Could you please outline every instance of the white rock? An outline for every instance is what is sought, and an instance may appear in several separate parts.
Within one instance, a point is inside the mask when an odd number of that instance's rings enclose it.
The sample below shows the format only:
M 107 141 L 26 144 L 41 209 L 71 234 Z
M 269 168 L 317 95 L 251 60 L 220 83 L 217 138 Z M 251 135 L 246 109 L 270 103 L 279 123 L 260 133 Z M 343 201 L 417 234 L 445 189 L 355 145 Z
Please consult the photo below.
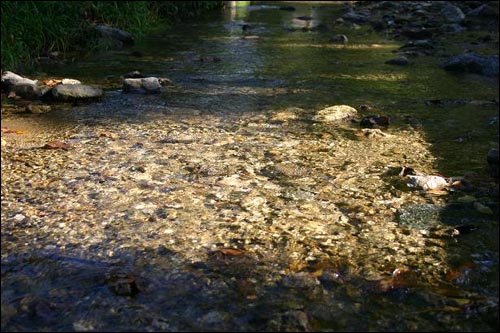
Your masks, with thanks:
M 74 79 L 63 78 L 65 79 L 62 79 L 61 83 L 64 84 L 73 85 L 80 84 L 82 83 L 78 80 Z
M 408 187 L 414 187 L 421 188 L 424 190 L 430 190 L 443 189 L 449 185 L 448 181 L 444 178 L 439 176 L 428 176 L 408 175 L 406 180 Z
M 345 105 L 335 105 L 318 111 L 316 115 L 312 120 L 320 121 L 331 122 L 355 116 L 357 114 L 357 110 L 351 106 Z

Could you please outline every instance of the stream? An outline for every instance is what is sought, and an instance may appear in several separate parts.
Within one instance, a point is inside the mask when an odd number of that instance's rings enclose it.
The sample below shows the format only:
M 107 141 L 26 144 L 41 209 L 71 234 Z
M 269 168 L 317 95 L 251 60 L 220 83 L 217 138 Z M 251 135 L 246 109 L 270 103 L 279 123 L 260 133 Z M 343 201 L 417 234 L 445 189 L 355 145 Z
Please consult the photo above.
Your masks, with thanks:
M 145 38 L 132 47 L 105 51 L 38 69 L 37 79 L 69 77 L 106 90 L 102 100 L 85 104 L 52 104 L 50 113 L 27 114 L 22 103 L 2 98 L 2 126 L 20 131 L 2 134 L 2 246 L 1 328 L 10 331 L 498 331 L 498 219 L 498 183 L 488 173 L 486 154 L 490 148 L 498 148 L 498 80 L 470 74 L 458 75 L 441 70 L 438 55 L 411 58 L 409 67 L 385 64 L 404 43 L 365 25 L 340 24 L 335 20 L 345 13 L 341 2 L 293 2 L 294 10 L 280 10 L 281 2 L 254 3 L 234 7 L 193 22 L 180 23 Z M 404 165 L 424 174 L 463 178 L 474 185 L 474 190 L 436 193 L 409 188 L 397 173 Z M 174 83 L 161 94 L 122 93 L 120 75 L 136 70 L 148 76 L 166 77 Z M 332 122 L 317 121 L 317 111 L 333 105 L 348 105 L 358 109 L 357 119 Z M 379 137 L 366 137 L 358 120 L 370 114 L 386 115 L 392 121 Z M 45 144 L 58 139 L 70 145 L 64 149 L 42 149 Z M 350 38 L 346 44 L 330 41 L 338 33 Z

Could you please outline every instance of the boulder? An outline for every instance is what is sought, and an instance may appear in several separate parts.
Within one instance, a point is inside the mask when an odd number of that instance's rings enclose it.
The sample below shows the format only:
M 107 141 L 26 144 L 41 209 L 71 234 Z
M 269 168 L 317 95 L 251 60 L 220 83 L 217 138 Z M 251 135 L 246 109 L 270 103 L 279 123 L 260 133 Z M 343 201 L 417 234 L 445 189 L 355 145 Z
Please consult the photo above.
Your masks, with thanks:
M 404 56 L 399 56 L 401 57 L 394 58 L 389 60 L 385 62 L 386 64 L 402 66 L 406 66 L 409 65 L 409 60 Z
M 50 96 L 53 100 L 62 102 L 82 100 L 89 100 L 101 98 L 104 94 L 102 89 L 93 87 L 87 85 L 75 84 L 61 84 L 54 87 L 51 91 Z
M 2 72 L 1 84 L 2 82 L 2 89 L 5 89 L 9 94 L 9 96 L 18 96 L 22 98 L 30 99 L 34 99 L 40 96 L 42 93 L 40 89 L 37 85 L 38 81 L 25 78 L 19 75 L 9 71 Z
M 18 84 L 12 85 L 9 89 L 9 95 L 13 95 L 18 96 L 24 99 L 31 99 L 29 100 L 35 99 L 41 96 L 42 94 L 41 89 L 37 86 L 38 85 L 21 83 L 22 84 Z
M 487 155 L 487 161 L 489 165 L 490 171 L 490 175 L 495 178 L 499 178 L 499 150 L 495 148 L 491 148 L 493 149 L 490 149 Z
M 386 128 L 390 125 L 390 121 L 389 117 L 382 115 L 366 115 L 368 116 L 364 116 L 360 122 L 360 126 L 363 128 Z
M 101 34 L 102 36 L 107 38 L 116 40 L 124 44 L 125 45 L 132 45 L 134 44 L 134 40 L 133 36 L 129 33 L 125 31 L 112 27 L 104 25 L 99 25 L 95 27 Z
M 447 22 L 453 23 L 457 23 L 463 21 L 465 17 L 465 16 L 461 9 L 456 6 L 449 4 L 443 8 L 440 12 L 443 16 Z
M 6 71 L 2 73 L 1 81 L 2 83 L 2 87 L 4 87 L 8 88 L 14 85 L 22 84 L 37 85 L 38 80 L 33 80 L 25 78 L 19 75 L 9 71 Z
M 344 119 L 353 117 L 357 114 L 357 110 L 351 106 L 345 105 L 335 105 L 318 111 L 316 115 L 313 120 L 317 121 L 328 122 L 332 122 Z
M 450 57 L 442 64 L 442 68 L 449 71 L 474 73 L 486 76 L 493 77 L 498 76 L 499 70 L 499 55 L 485 56 L 478 55 L 472 52 L 471 52 L 460 55 Z
M 145 78 L 128 78 L 124 79 L 123 84 L 123 92 L 127 93 L 135 91 L 141 91 L 148 94 L 160 93 L 163 86 L 167 84 L 171 83 L 171 81 L 167 79 L 154 77 L 149 77 Z

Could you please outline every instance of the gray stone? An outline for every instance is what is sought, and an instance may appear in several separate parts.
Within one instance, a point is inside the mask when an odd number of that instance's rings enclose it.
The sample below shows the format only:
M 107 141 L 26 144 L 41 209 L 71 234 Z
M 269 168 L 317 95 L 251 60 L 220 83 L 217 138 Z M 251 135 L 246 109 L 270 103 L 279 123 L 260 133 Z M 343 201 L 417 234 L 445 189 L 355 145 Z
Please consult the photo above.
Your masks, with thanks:
M 329 40 L 332 42 L 339 42 L 345 45 L 348 41 L 348 37 L 346 35 L 342 34 L 338 34 L 336 35 Z
M 22 83 L 20 84 L 16 84 L 11 86 L 9 90 L 10 93 L 15 93 L 16 96 L 27 99 L 35 99 L 41 96 L 41 92 L 38 86 L 37 86 L 33 84 L 28 84 Z
M 34 85 L 36 86 L 38 81 L 36 80 L 31 80 L 9 71 L 6 71 L 2 73 L 1 83 L 2 81 L 2 87 L 10 88 L 11 86 L 16 85 L 23 84 Z
M 449 4 L 442 9 L 440 13 L 442 14 L 447 22 L 456 23 L 460 22 L 464 20 L 465 16 L 461 9 L 456 6 Z
M 162 82 L 159 78 L 155 77 L 149 77 L 147 78 L 128 78 L 124 79 L 123 86 L 123 91 L 125 92 L 142 91 L 146 93 L 160 93 L 163 86 Z
M 77 85 L 60 84 L 51 89 L 51 96 L 54 100 L 59 101 L 69 101 L 82 100 L 97 99 L 103 96 L 103 91 L 102 89 L 89 86 L 85 85 Z
M 108 26 L 102 25 L 98 25 L 100 26 L 96 26 L 96 28 L 101 34 L 104 37 L 116 40 L 122 42 L 123 44 L 130 45 L 134 44 L 134 40 L 133 36 L 129 33 L 125 31 L 115 28 Z
M 471 52 L 456 56 L 449 57 L 442 65 L 442 68 L 449 71 L 462 72 L 467 72 L 479 74 L 487 76 L 492 77 L 498 76 L 499 68 L 499 59 L 498 55 L 486 56 L 481 56 Z

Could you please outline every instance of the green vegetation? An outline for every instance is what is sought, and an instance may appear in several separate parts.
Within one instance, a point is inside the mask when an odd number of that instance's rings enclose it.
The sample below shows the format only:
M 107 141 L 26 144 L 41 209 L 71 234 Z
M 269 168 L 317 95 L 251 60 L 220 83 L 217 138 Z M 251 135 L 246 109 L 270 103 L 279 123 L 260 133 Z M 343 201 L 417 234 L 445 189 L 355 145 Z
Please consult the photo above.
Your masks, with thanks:
M 172 21 L 185 18 L 194 18 L 207 11 L 224 6 L 222 1 L 54 1 L 1 1 L 1 53 L 2 69 L 14 70 L 18 67 L 32 64 L 37 57 L 46 55 L 54 51 L 65 52 L 75 49 L 75 47 L 90 48 L 97 37 L 93 24 L 107 24 L 127 31 L 138 37 Z

